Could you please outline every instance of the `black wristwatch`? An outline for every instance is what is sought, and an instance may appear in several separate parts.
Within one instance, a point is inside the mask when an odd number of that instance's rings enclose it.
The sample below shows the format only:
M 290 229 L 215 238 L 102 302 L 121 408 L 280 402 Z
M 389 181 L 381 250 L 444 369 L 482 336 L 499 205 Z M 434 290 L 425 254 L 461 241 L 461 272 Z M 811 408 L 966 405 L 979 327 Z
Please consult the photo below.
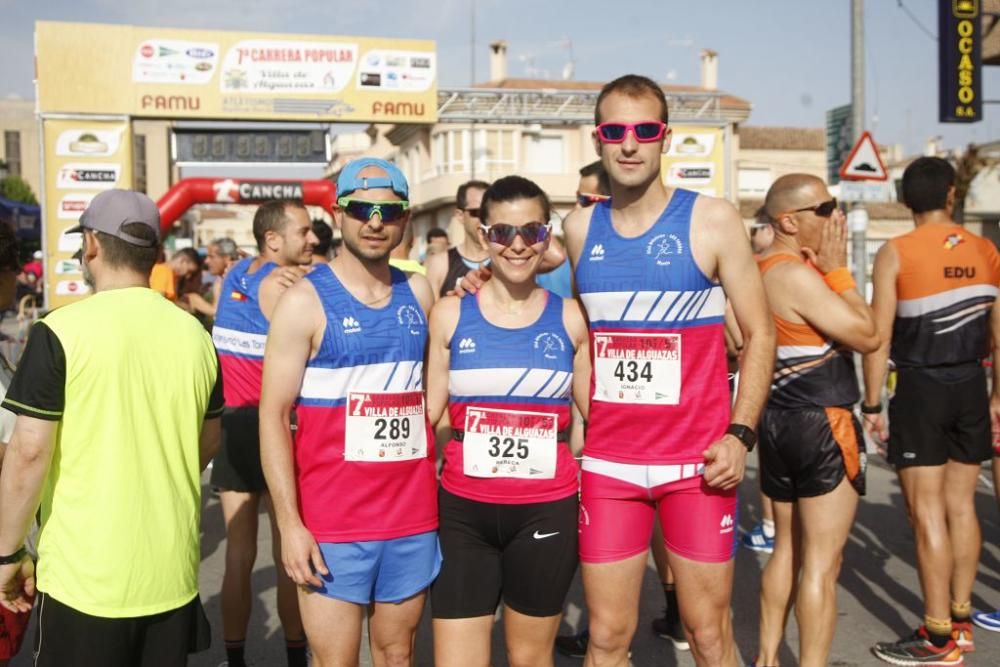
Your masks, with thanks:
M 731 423 L 727 429 L 726 433 L 735 437 L 745 446 L 748 452 L 753 450 L 757 441 L 757 435 L 753 429 L 746 425 L 735 423 Z
M 860 406 L 860 412 L 865 415 L 876 415 L 881 414 L 883 408 L 882 407 L 881 403 L 873 405 L 869 405 L 863 402 L 862 402 Z
M 4 556 L 0 556 L 0 565 L 16 563 L 21 561 L 26 553 L 26 548 L 23 546 L 12 554 Z

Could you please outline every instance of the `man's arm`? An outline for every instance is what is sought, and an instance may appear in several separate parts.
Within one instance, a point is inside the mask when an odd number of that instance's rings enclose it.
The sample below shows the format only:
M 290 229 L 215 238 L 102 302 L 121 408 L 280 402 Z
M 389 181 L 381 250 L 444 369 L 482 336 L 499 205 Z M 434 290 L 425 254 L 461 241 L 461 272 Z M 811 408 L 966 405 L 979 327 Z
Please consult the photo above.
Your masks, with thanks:
M 0 506 L 3 510 L 0 514 L 0 554 L 6 555 L 12 553 L 22 546 L 39 503 L 43 484 L 54 452 L 58 422 L 54 421 L 19 415 L 15 430 L 7 449 L 0 478 Z
M 864 404 L 873 406 L 881 404 L 891 345 L 891 340 L 897 302 L 896 281 L 899 269 L 899 257 L 892 243 L 887 242 L 879 250 L 874 261 L 872 277 L 873 289 L 872 308 L 880 340 L 878 348 L 863 356 L 864 396 Z M 865 429 L 874 437 L 884 443 L 889 437 L 885 422 L 881 414 L 865 414 L 863 420 Z
M 0 554 L 11 555 L 23 546 L 32 521 L 39 504 L 43 485 L 48 472 L 55 446 L 58 422 L 20 415 L 6 453 L 0 477 L 0 530 Z M 0 566 L 0 589 L 5 607 L 16 612 L 28 612 L 32 606 L 28 598 L 35 593 L 34 567 L 29 555 L 25 555 L 17 562 Z
M 215 353 L 216 363 L 216 377 L 206 407 L 199 439 L 199 451 L 200 469 L 204 470 L 218 452 L 221 442 L 221 418 L 225 409 L 225 399 L 221 366 L 217 353 Z
M 990 324 L 990 331 L 992 342 L 992 375 L 993 379 L 991 393 L 990 404 L 991 422 L 994 444 L 1000 441 L 1000 306 L 995 303 L 991 311 Z
M 427 268 L 426 278 L 430 285 L 435 300 L 439 298 L 443 284 L 447 274 L 449 262 L 449 251 L 440 252 L 430 257 L 427 261 L 426 270 Z
M 564 299 L 563 318 L 564 327 L 571 338 L 575 349 L 573 367 L 573 375 L 572 397 L 584 420 L 589 419 L 591 368 L 591 363 L 589 345 L 589 329 L 588 324 L 577 299 Z
M 459 298 L 449 296 L 441 299 L 432 309 L 429 320 L 429 335 L 426 371 L 426 393 L 428 417 L 435 429 L 445 414 L 449 397 L 450 343 L 459 319 Z
M 299 585 L 322 585 L 315 573 L 328 574 L 327 570 L 315 539 L 303 524 L 297 505 L 297 493 L 292 451 L 293 445 L 289 424 L 291 411 L 298 395 L 312 350 L 314 337 L 320 335 L 325 324 L 322 320 L 321 307 L 314 289 L 308 281 L 303 281 L 290 288 L 281 298 L 275 307 L 266 345 L 263 372 L 261 400 L 259 405 L 261 458 L 263 470 L 281 534 L 282 560 L 289 577 Z
M 185 297 L 188 304 L 193 312 L 204 314 L 214 318 L 217 310 L 217 299 L 214 303 L 210 303 L 199 294 L 195 293 L 190 293 Z
M 802 265 L 788 267 L 782 275 L 788 278 L 788 284 L 780 287 L 780 296 L 776 296 L 776 301 L 783 298 L 802 319 L 825 335 L 861 353 L 877 351 L 880 341 L 873 313 L 856 288 L 852 287 L 839 293 L 834 292 L 814 270 Z M 775 279 L 782 278 L 776 274 Z
M 742 336 L 732 308 L 731 303 L 727 300 L 724 319 L 724 332 L 727 355 L 731 358 L 737 358 L 743 346 Z
M 791 279 L 783 281 L 781 303 L 791 299 L 793 309 L 807 322 L 828 336 L 862 353 L 871 352 L 879 346 L 879 339 L 873 313 L 856 286 L 847 266 L 847 233 L 845 217 L 838 210 L 824 224 L 817 249 L 803 248 L 802 252 L 823 275 L 822 281 L 808 266 L 791 265 L 785 270 Z
M 54 451 L 58 426 L 61 420 L 65 403 L 66 359 L 60 340 L 43 319 L 33 325 L 23 354 L 3 401 L 3 407 L 17 415 L 13 432 L 5 455 L 0 484 L 0 555 L 9 555 L 22 546 L 32 518 L 37 508 L 42 486 Z M 7 582 L 1 575 L 0 582 Z
M 293 285 L 297 283 L 308 273 L 309 269 L 297 266 L 289 266 L 287 267 L 277 267 L 267 276 L 261 282 L 258 294 L 258 299 L 262 313 L 269 321 L 279 299 L 284 292 Z
M 990 404 L 991 422 L 994 446 L 1000 441 L 1000 367 L 1000 325 L 1000 309 L 995 301 L 991 313 L 989 326 L 992 344 L 991 358 L 993 379 L 991 393 Z M 995 286 L 1000 280 L 1000 254 L 992 243 L 986 241 L 989 257 L 989 263 L 992 269 L 992 282 Z M 998 466 L 994 463 L 994 479 L 997 479 Z
M 575 209 L 564 219 L 563 226 L 566 249 L 566 253 L 574 270 L 578 264 L 588 233 L 590 224 L 595 206 Z
M 199 451 L 200 469 L 204 470 L 210 462 L 217 454 L 221 443 L 221 417 L 214 417 L 212 418 L 206 418 L 203 422 L 200 434 Z
M 715 273 L 729 300 L 743 340 L 743 348 L 740 360 L 740 380 L 731 418 L 732 422 L 755 428 L 769 392 L 775 355 L 775 335 L 773 322 L 758 269 L 748 243 L 733 243 L 731 239 L 746 238 L 740 214 L 728 201 L 700 197 L 694 210 L 704 215 L 698 218 L 700 229 L 692 225 L 692 248 L 696 243 L 706 249 L 698 254 L 714 260 Z M 726 489 L 735 487 L 743 478 L 747 449 L 735 436 L 727 435 L 708 447 L 705 453 L 706 465 L 704 476 L 709 486 Z M 705 206 L 698 206 L 703 198 Z
M 430 312 L 435 301 L 435 297 L 430 284 L 426 277 L 418 273 L 413 273 L 408 276 L 407 281 L 415 297 L 423 310 L 425 317 L 429 316 Z

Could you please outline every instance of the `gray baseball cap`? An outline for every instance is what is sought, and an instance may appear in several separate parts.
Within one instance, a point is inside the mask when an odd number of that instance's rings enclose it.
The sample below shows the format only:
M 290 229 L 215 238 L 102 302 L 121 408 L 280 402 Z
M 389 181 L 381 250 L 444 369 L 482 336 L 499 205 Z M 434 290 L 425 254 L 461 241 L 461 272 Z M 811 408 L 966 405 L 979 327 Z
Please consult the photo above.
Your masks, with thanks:
M 65 231 L 68 233 L 81 232 L 85 229 L 102 232 L 119 238 L 131 244 L 142 247 L 151 247 L 159 243 L 160 215 L 156 204 L 146 195 L 138 192 L 120 189 L 113 189 L 102 192 L 95 196 L 81 216 L 78 225 Z M 123 226 L 130 223 L 144 224 L 153 231 L 155 240 L 141 239 L 122 230 Z

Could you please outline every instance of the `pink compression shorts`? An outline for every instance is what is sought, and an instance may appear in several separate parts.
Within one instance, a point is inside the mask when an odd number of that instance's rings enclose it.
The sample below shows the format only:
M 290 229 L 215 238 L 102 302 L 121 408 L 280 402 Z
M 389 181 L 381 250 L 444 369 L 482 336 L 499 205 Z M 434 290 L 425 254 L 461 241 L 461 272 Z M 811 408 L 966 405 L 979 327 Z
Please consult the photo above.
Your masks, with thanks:
M 652 533 L 654 516 L 658 514 L 666 548 L 671 552 L 691 560 L 702 562 L 725 562 L 732 558 L 736 550 L 737 500 L 735 489 L 724 491 L 708 487 L 702 476 L 702 464 L 664 465 L 647 466 L 604 461 L 584 456 L 582 469 L 579 538 L 580 559 L 587 563 L 617 562 L 642 553 L 648 549 Z

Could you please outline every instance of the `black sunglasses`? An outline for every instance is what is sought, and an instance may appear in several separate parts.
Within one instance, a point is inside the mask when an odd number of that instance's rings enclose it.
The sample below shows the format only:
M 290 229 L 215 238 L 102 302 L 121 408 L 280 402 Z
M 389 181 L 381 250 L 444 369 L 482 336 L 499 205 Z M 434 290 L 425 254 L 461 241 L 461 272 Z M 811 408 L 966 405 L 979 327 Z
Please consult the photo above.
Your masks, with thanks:
M 550 227 L 546 223 L 538 222 L 530 222 L 520 226 L 503 223 L 498 223 L 490 225 L 482 225 L 482 229 L 489 242 L 509 247 L 519 234 L 526 245 L 533 245 L 544 242 L 550 235 Z
M 476 219 L 480 219 L 480 208 L 467 208 L 463 209 L 469 216 Z
M 833 212 L 837 209 L 838 203 L 836 198 L 832 198 L 832 199 L 811 207 L 806 207 L 794 210 L 794 213 L 809 211 L 813 212 L 817 216 L 823 218 L 827 218 L 831 216 Z

